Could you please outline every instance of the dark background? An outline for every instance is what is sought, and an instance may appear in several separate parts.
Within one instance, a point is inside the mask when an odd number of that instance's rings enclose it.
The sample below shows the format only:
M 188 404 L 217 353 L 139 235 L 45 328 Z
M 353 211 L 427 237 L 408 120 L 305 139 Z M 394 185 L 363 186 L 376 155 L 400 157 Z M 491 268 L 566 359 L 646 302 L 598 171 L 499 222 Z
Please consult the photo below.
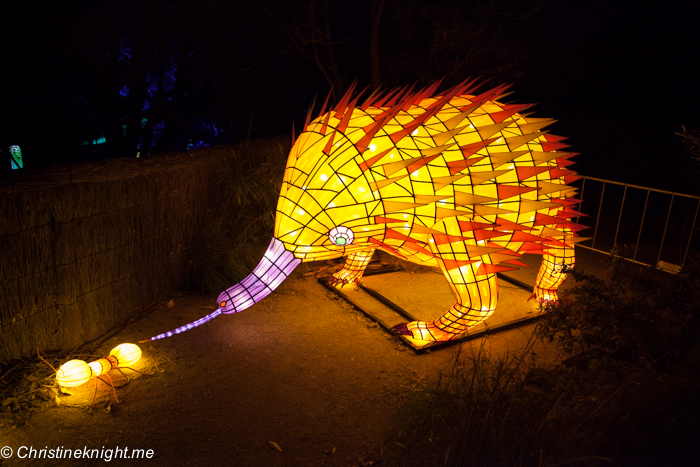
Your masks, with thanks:
M 0 6 L 2 60 L 0 169 L 9 170 L 9 144 L 19 144 L 27 167 L 181 150 L 291 133 L 293 121 L 298 135 L 313 97 L 323 100 L 333 85 L 333 101 L 356 79 L 360 88 L 382 85 L 385 89 L 416 83 L 422 87 L 444 77 L 443 88 L 480 75 L 490 85 L 513 82 L 516 93 L 504 99 L 535 104 L 536 116 L 559 118 L 551 132 L 567 136 L 578 157 L 577 170 L 582 174 L 686 192 L 696 192 L 693 160 L 687 157 L 673 132 L 700 128 L 697 69 L 700 20 L 700 2 L 520 1 L 325 0 L 185 1 L 32 2 L 12 0 Z

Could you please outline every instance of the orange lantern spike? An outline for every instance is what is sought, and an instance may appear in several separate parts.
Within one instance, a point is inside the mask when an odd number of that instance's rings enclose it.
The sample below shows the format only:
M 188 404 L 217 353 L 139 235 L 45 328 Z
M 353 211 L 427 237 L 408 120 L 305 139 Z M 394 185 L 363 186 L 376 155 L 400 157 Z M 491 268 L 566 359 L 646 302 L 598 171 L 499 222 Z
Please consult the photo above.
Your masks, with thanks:
M 503 110 L 489 114 L 495 123 L 500 123 L 517 113 L 522 111 L 531 106 L 532 105 L 526 104 L 519 105 L 509 105 L 503 106 Z
M 385 105 L 390 107 L 397 106 L 400 111 L 400 107 L 398 104 L 403 98 L 403 96 L 411 92 L 416 83 L 409 88 L 406 86 L 398 91 L 393 97 L 387 101 Z
M 323 105 L 320 111 L 319 115 L 324 115 L 326 109 L 328 105 L 333 89 L 333 85 L 332 85 L 328 94 L 327 95 Z
M 400 88 L 397 88 L 390 91 L 384 96 L 380 99 L 378 99 L 376 103 L 375 102 L 374 107 L 379 108 L 384 107 L 391 97 L 395 94 L 400 91 Z
M 360 107 L 361 110 L 365 111 L 373 104 L 380 99 L 380 97 L 384 94 L 385 90 L 380 90 L 380 88 L 377 88 L 363 103 Z
M 335 118 L 340 118 L 345 110 L 354 92 L 354 90 L 357 84 L 357 81 L 354 81 L 342 97 L 334 109 L 335 113 Z
M 344 133 L 346 130 L 351 118 L 352 118 L 353 112 L 359 96 L 353 100 L 345 110 L 345 114 L 342 117 L 340 121 L 337 129 L 340 133 Z
M 313 99 L 312 103 L 309 107 L 305 121 L 303 129 L 303 133 L 307 131 L 310 120 L 316 101 L 317 95 Z

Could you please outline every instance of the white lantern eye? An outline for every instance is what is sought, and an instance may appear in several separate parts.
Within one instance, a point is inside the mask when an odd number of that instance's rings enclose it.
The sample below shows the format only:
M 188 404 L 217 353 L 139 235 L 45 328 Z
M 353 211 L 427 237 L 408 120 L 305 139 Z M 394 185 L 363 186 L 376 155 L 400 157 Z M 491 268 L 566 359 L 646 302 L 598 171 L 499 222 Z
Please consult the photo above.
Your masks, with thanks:
M 349 227 L 340 226 L 332 229 L 329 233 L 329 238 L 334 245 L 341 246 L 346 246 L 352 244 L 354 240 L 354 233 Z

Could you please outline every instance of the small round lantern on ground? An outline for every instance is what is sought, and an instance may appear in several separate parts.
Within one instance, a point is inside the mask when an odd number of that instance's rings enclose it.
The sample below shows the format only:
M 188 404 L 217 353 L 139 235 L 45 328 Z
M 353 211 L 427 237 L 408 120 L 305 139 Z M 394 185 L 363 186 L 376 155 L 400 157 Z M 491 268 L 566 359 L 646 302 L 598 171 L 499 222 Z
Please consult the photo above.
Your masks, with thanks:
M 60 386 L 67 387 L 77 387 L 87 382 L 93 374 L 90 367 L 85 361 L 74 359 L 63 364 L 59 369 L 57 373 L 57 380 Z
M 121 344 L 116 347 L 110 352 L 110 356 L 115 357 L 117 360 L 118 367 L 129 367 L 137 362 L 142 357 L 142 351 L 136 344 L 124 343 L 126 344 Z
M 111 351 L 109 356 L 89 363 L 77 359 L 68 361 L 60 367 L 57 373 L 57 381 L 60 386 L 65 387 L 76 387 L 88 382 L 90 378 L 99 376 L 105 374 L 113 369 L 129 367 L 137 362 L 142 357 L 142 351 L 136 344 L 120 344 Z

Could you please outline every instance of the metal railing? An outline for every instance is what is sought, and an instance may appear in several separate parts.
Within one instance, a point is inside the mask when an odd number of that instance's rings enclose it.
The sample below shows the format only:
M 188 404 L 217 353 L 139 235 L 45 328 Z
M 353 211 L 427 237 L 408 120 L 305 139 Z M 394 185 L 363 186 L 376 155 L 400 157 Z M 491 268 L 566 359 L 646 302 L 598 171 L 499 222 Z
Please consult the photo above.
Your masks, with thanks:
M 595 215 L 595 223 L 583 221 L 578 217 L 576 222 L 581 223 L 592 229 L 593 235 L 591 239 L 577 245 L 601 253 L 610 254 L 622 235 L 634 242 L 631 252 L 622 252 L 624 257 L 631 262 L 662 269 L 669 272 L 678 273 L 683 267 L 689 254 L 700 206 L 700 197 L 674 192 L 612 181 L 593 177 L 583 176 L 580 183 L 581 211 L 587 213 L 592 220 Z M 610 232 L 601 233 L 617 215 L 614 233 Z M 596 247 L 596 241 L 610 247 L 607 252 L 603 246 Z M 635 218 L 639 218 L 638 229 L 633 229 Z M 666 253 L 665 259 L 674 258 L 667 262 L 662 260 L 662 253 Z M 595 206 L 597 200 L 597 212 L 590 212 Z M 649 254 L 654 248 L 658 248 L 654 255 Z M 639 252 L 643 252 L 644 259 L 639 258 Z M 642 207 L 640 198 L 645 199 Z M 613 208 L 618 205 L 617 214 Z M 587 202 L 587 192 L 591 201 Z M 689 231 L 688 224 L 692 215 Z M 606 197 L 606 186 L 609 190 Z M 633 202 L 633 197 L 638 198 Z

